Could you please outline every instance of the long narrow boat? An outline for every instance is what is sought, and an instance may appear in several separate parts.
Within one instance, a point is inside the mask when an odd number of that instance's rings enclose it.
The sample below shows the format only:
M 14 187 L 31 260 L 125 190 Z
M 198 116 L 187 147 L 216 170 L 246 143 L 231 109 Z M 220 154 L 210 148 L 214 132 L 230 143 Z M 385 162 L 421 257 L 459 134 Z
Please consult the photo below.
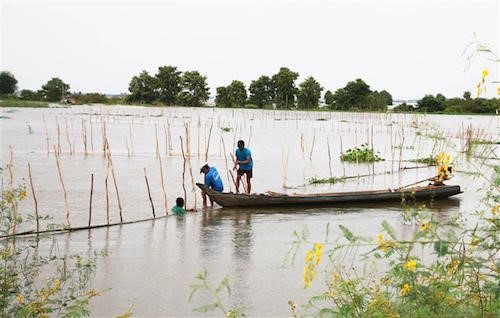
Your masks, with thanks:
M 203 184 L 197 182 L 197 186 L 208 195 L 211 200 L 224 207 L 241 207 L 305 205 L 329 205 L 334 206 L 348 203 L 377 202 L 395 202 L 404 200 L 409 200 L 424 201 L 445 198 L 462 193 L 459 185 L 443 185 L 437 186 L 431 185 L 406 188 L 398 190 L 387 189 L 383 190 L 346 192 L 303 194 L 286 194 L 273 192 L 269 192 L 264 194 L 242 194 L 222 192 L 217 192 L 208 188 Z

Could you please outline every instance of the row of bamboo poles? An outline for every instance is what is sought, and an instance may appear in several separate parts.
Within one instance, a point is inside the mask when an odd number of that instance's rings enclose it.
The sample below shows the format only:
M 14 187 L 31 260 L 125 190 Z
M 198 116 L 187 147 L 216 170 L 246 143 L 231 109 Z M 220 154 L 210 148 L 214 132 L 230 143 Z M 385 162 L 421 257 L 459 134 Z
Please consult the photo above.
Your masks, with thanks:
M 66 213 L 66 226 L 63 230 L 90 228 L 104 226 L 92 224 L 92 213 L 95 177 L 94 173 L 90 173 L 90 182 L 88 216 L 88 221 L 86 227 L 73 227 L 71 221 L 71 213 L 60 156 L 65 148 L 70 156 L 77 154 L 77 142 L 72 139 L 74 126 L 72 121 L 64 117 L 64 127 L 56 116 L 55 121 L 56 138 L 50 139 L 49 129 L 46 119 L 42 116 L 45 133 L 47 154 L 53 153 L 57 167 L 57 172 L 62 191 Z M 100 122 L 102 153 L 106 160 L 105 187 L 106 226 L 113 225 L 110 220 L 110 199 L 109 187 L 112 180 L 119 212 L 119 224 L 125 224 L 116 170 L 113 164 L 113 158 L 107 132 L 107 123 L 112 116 L 101 114 L 97 116 L 90 115 L 88 119 L 81 118 L 81 139 L 82 151 L 85 156 L 94 153 L 96 148 L 95 143 L 96 137 L 94 133 L 96 118 Z M 355 121 L 344 123 L 342 118 L 339 123 L 340 129 L 354 134 L 355 144 L 364 143 L 374 148 L 374 136 L 385 129 L 390 130 L 391 171 L 395 170 L 394 163 L 399 162 L 398 170 L 402 168 L 403 156 L 403 149 L 407 142 L 405 124 L 398 125 L 400 129 L 396 129 L 391 116 L 382 114 L 369 117 L 370 121 L 364 123 L 366 129 L 359 129 Z M 191 150 L 191 126 L 189 121 L 184 121 L 184 137 L 179 135 L 180 147 L 180 154 L 183 160 L 182 173 L 182 180 L 183 196 L 188 207 L 188 180 L 191 186 L 190 191 L 196 194 L 196 189 L 192 167 L 191 158 L 196 157 L 208 161 L 215 121 L 221 130 L 226 123 L 219 117 L 215 120 L 211 117 L 203 126 L 199 115 L 196 122 L 197 132 L 197 149 L 194 156 Z M 168 119 L 162 123 L 154 122 L 155 136 L 155 154 L 157 159 L 163 197 L 164 215 L 168 215 L 167 189 L 163 167 L 160 138 L 158 132 L 158 127 L 163 128 L 165 156 L 176 156 L 172 140 L 172 122 Z M 312 160 L 317 142 L 316 129 L 314 129 L 312 138 L 308 147 L 303 131 L 300 135 L 299 143 L 303 165 L 303 177 L 305 181 L 305 163 Z M 38 203 L 31 165 L 28 161 L 28 176 L 34 205 L 36 224 L 36 233 L 44 232 L 40 229 Z M 233 174 L 230 168 L 225 141 L 222 132 L 219 144 L 219 155 L 223 154 L 227 180 L 230 185 L 235 183 Z M 233 150 L 237 140 L 242 134 L 244 127 L 248 128 L 247 146 L 252 142 L 252 125 L 245 121 L 237 122 L 233 135 Z M 128 126 L 128 133 L 124 134 L 127 151 L 127 156 L 134 156 L 133 120 Z M 155 206 L 151 193 L 150 184 L 146 167 L 144 167 L 144 179 L 153 219 L 157 217 Z M 282 155 L 283 179 L 283 187 L 286 188 L 289 157 L 289 147 L 283 147 Z M 327 134 L 326 138 L 329 177 L 333 177 L 334 168 L 331 143 Z M 13 188 L 13 151 L 10 145 L 9 180 L 9 189 Z M 275 113 L 272 122 L 276 122 L 276 116 L 284 117 L 291 116 L 285 112 Z M 338 144 L 342 153 L 344 149 L 342 134 L 340 132 Z M 437 139 L 432 150 L 442 149 L 443 145 Z M 204 150 L 200 149 L 202 129 L 204 132 Z M 413 117 L 410 125 L 418 125 L 418 117 Z M 413 140 L 413 145 L 418 139 L 418 146 L 420 150 L 421 135 Z M 197 207 L 197 196 L 194 194 L 193 207 Z M 365 115 L 353 119 L 360 120 L 366 120 Z M 20 234 L 14 226 L 12 235 Z M 318 129 L 320 132 L 325 125 L 319 125 Z M 65 139 L 67 147 L 62 147 Z M 299 118 L 291 118 L 298 122 Z M 390 125 L 386 125 L 388 121 L 392 121 Z M 267 116 L 274 113 L 270 111 Z

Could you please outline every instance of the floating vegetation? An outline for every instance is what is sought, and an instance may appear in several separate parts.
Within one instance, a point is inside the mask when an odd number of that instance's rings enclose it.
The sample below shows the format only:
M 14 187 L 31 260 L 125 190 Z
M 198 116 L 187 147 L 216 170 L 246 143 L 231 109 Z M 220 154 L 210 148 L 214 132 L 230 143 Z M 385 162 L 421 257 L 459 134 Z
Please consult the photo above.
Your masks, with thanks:
M 436 165 L 437 159 L 437 157 L 435 156 L 430 155 L 429 157 L 419 158 L 407 160 L 410 162 L 419 163 L 425 164 L 430 166 L 435 165 Z
M 230 127 L 221 127 L 221 130 L 224 132 L 228 132 L 232 131 L 232 128 Z
M 317 118 L 316 121 L 326 121 L 329 119 L 325 118 Z
M 312 177 L 306 180 L 309 182 L 307 183 L 312 184 L 333 184 L 344 181 L 344 178 L 331 177 L 327 178 L 322 178 Z
M 472 144 L 478 144 L 476 145 L 485 144 L 500 144 L 500 141 L 486 140 L 472 140 Z
M 352 162 L 372 162 L 383 161 L 384 159 L 380 157 L 376 154 L 372 148 L 368 148 L 367 144 L 362 144 L 359 148 L 357 147 L 348 150 L 344 153 L 342 152 L 340 157 L 341 161 Z

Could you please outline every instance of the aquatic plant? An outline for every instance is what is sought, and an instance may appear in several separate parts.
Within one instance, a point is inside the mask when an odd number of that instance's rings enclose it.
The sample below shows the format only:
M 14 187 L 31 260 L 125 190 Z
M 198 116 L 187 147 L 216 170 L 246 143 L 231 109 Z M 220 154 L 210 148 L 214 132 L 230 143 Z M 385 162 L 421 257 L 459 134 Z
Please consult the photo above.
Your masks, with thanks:
M 380 157 L 376 154 L 372 148 L 368 148 L 368 144 L 362 144 L 359 148 L 357 147 L 349 149 L 345 152 L 342 152 L 340 157 L 341 161 L 352 162 L 372 162 L 383 161 L 384 159 Z
M 435 156 L 429 155 L 428 157 L 418 158 L 407 160 L 411 162 L 425 164 L 430 166 L 432 165 L 436 165 L 437 156 Z
M 343 181 L 343 178 L 332 177 L 326 178 L 310 177 L 312 178 L 307 179 L 308 183 L 311 184 L 334 184 Z

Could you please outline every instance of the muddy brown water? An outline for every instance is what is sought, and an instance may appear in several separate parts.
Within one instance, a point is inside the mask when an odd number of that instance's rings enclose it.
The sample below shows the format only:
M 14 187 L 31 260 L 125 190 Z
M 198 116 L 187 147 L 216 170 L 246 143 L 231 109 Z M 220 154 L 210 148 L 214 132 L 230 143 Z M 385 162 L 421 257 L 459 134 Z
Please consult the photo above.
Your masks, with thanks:
M 102 151 L 102 131 L 104 121 L 125 222 L 152 217 L 144 176 L 146 167 L 157 216 L 165 215 L 165 203 L 161 179 L 163 171 L 168 211 L 175 203 L 175 197 L 184 196 L 181 139 L 189 155 L 185 165 L 184 184 L 188 208 L 196 205 L 199 211 L 182 218 L 171 216 L 153 221 L 54 235 L 61 252 L 86 254 L 103 250 L 109 255 L 99 259 L 92 287 L 105 292 L 90 303 L 93 316 L 114 316 L 124 312 L 132 304 L 134 316 L 211 316 L 220 314 L 192 312 L 194 308 L 214 300 L 200 292 L 189 302 L 190 287 L 199 271 L 207 270 L 209 280 L 214 286 L 228 275 L 233 294 L 222 297 L 227 308 L 238 305 L 244 306 L 249 316 L 290 316 L 288 300 L 303 303 L 324 287 L 322 279 L 315 281 L 310 289 L 304 290 L 301 282 L 306 245 L 300 248 L 294 261 L 288 258 L 294 232 L 308 231 L 311 241 L 323 241 L 328 224 L 331 241 L 342 236 L 337 225 L 342 224 L 355 232 L 374 239 L 381 230 L 381 221 L 386 220 L 396 228 L 401 237 L 410 237 L 417 226 L 403 222 L 401 204 L 369 204 L 335 207 L 297 207 L 262 209 L 201 208 L 201 198 L 193 183 L 203 180 L 198 169 L 206 160 L 217 168 L 224 179 L 225 190 L 235 191 L 225 165 L 231 168 L 229 153 L 233 152 L 238 139 L 245 139 L 254 157 L 253 192 L 262 193 L 268 190 L 289 193 L 305 193 L 394 188 L 434 175 L 435 167 L 414 169 L 418 165 L 407 160 L 447 150 L 456 161 L 457 173 L 449 184 L 460 184 L 464 193 L 449 199 L 428 203 L 428 209 L 444 220 L 460 215 L 473 223 L 473 212 L 480 208 L 488 180 L 473 173 L 478 170 L 489 178 L 493 174 L 486 164 L 499 164 L 497 145 L 478 145 L 473 151 L 484 159 L 469 160 L 461 152 L 467 142 L 461 138 L 470 124 L 477 139 L 499 141 L 499 116 L 463 116 L 271 111 L 200 108 L 149 108 L 93 105 L 64 108 L 33 109 L 1 108 L 2 168 L 10 162 L 9 146 L 12 146 L 14 184 L 24 183 L 29 186 L 27 164 L 31 164 L 40 214 L 52 218 L 40 224 L 45 229 L 49 223 L 66 224 L 66 209 L 53 148 L 60 149 L 61 170 L 66 188 L 72 226 L 84 226 L 88 223 L 90 175 L 94 173 L 94 186 L 92 224 L 105 224 L 107 219 L 105 185 L 107 161 Z M 347 164 L 340 161 L 340 152 L 367 143 L 385 160 L 372 164 Z M 119 209 L 112 175 L 108 172 L 110 223 L 119 222 Z M 309 177 L 325 178 L 348 176 L 357 177 L 332 185 L 308 185 Z M 30 191 L 18 208 L 22 215 L 33 214 L 34 206 Z M 7 170 L 2 175 L 5 188 L 11 180 Z M 20 230 L 33 230 L 34 224 L 25 224 Z M 87 137 L 87 152 L 85 152 L 84 131 Z M 161 154 L 162 172 L 157 153 Z

